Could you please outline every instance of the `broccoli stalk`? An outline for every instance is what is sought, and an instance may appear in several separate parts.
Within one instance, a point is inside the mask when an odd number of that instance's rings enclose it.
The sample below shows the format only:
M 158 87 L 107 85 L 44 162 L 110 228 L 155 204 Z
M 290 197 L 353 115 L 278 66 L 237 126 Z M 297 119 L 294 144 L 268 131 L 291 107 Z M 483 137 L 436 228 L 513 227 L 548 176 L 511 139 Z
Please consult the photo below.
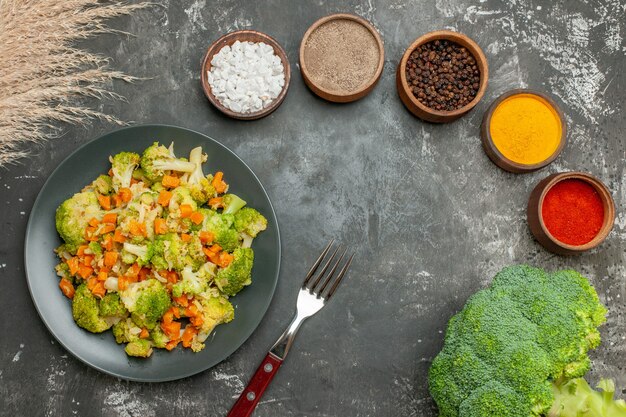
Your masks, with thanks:
M 590 362 L 587 352 L 600 344 L 598 328 L 605 320 L 606 309 L 600 302 L 596 292 L 587 279 L 574 271 L 562 271 L 551 274 L 526 266 L 515 266 L 504 269 L 496 275 L 490 287 L 472 295 L 462 310 L 449 321 L 442 351 L 435 358 L 429 371 L 429 388 L 442 417 L 533 417 L 545 415 L 554 406 L 558 412 L 561 403 L 571 405 L 577 402 L 566 397 L 570 394 L 580 399 L 578 411 L 582 413 L 585 407 L 581 398 L 594 398 L 580 381 L 571 383 L 580 391 L 581 395 L 575 393 L 568 381 L 575 381 L 589 370 Z M 590 414 L 560 414 L 556 412 L 549 417 L 613 417 L 620 415 L 599 412 Z
M 186 172 L 190 173 L 193 172 L 196 167 L 195 163 L 176 158 L 170 150 L 157 142 L 153 142 L 155 143 L 143 151 L 140 163 L 145 177 L 152 181 L 157 181 L 168 171 Z
M 222 199 L 223 205 L 223 214 L 235 214 L 246 205 L 246 201 L 234 194 L 225 194 Z
M 623 400 L 614 400 L 615 385 L 612 380 L 604 379 L 598 383 L 597 388 L 601 389 L 601 392 L 596 391 L 591 388 L 584 378 L 574 378 L 576 379 L 556 381 L 553 385 L 553 391 L 555 398 L 554 404 L 547 414 L 547 417 L 626 417 L 626 402 Z

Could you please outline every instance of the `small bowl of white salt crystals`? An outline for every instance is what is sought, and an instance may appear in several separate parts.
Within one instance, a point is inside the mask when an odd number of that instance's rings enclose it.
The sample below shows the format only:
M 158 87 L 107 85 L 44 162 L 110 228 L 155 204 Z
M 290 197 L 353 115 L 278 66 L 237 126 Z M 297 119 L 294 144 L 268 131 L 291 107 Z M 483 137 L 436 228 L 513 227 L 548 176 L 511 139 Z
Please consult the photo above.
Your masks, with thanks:
M 290 78 L 290 66 L 284 49 L 271 37 L 261 32 L 250 30 L 241 30 L 224 35 L 210 46 L 203 61 L 201 80 L 203 89 L 210 102 L 223 113 L 236 119 L 251 120 L 263 117 L 274 111 L 283 102 L 288 89 Z

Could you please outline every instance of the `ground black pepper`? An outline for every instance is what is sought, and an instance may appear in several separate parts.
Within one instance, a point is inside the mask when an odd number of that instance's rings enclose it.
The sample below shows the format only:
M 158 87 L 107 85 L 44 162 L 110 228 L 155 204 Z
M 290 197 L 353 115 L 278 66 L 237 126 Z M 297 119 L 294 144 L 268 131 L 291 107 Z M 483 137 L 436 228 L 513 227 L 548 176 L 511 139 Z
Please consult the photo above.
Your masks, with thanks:
M 435 110 L 444 111 L 452 111 L 460 108 L 468 104 L 476 97 L 480 84 L 480 73 L 476 60 L 467 49 L 454 42 L 446 40 L 436 40 L 424 44 L 416 48 L 409 57 L 406 67 L 406 76 L 409 87 L 417 100 L 424 105 Z

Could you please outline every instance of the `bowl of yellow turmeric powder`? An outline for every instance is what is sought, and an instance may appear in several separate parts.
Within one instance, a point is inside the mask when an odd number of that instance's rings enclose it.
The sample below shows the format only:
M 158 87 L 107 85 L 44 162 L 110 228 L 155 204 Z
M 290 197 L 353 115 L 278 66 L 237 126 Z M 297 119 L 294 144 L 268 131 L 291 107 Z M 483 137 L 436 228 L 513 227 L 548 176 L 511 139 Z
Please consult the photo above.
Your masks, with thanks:
M 546 166 L 556 159 L 566 144 L 567 127 L 563 113 L 553 99 L 544 93 L 528 89 L 516 89 L 504 93 L 493 102 L 485 114 L 482 122 L 481 131 L 482 142 L 486 153 L 493 162 L 502 169 L 516 173 L 521 173 L 534 171 Z

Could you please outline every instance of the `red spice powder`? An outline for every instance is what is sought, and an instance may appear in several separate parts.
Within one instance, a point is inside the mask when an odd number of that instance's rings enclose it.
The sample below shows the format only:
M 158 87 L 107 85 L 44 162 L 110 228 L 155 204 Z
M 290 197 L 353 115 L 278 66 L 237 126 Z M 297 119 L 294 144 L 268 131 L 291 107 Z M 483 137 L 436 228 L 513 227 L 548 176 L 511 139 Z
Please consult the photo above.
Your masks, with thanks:
M 600 232 L 604 219 L 604 210 L 602 200 L 594 187 L 582 180 L 576 179 L 568 179 L 559 182 L 550 189 L 544 198 L 542 209 L 542 215 L 545 226 L 555 239 L 567 244 L 579 246 L 589 242 Z

